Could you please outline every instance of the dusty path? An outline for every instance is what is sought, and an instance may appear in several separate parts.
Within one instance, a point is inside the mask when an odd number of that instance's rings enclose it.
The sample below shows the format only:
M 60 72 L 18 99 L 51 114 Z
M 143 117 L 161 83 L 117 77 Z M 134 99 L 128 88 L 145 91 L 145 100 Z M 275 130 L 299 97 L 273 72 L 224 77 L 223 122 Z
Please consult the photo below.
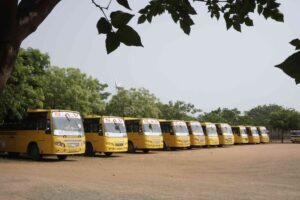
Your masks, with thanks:
M 126 199 L 136 200 L 161 199 L 181 200 L 186 199 L 221 199 L 232 200 L 236 199 L 243 200 L 249 199 L 266 200 L 274 199 L 282 200 L 286 199 L 293 200 L 300 200 L 300 144 L 269 144 L 267 145 L 257 145 L 237 146 L 226 148 L 219 148 L 188 150 L 178 151 L 129 154 L 117 154 L 110 158 L 99 156 L 93 158 L 77 157 L 71 157 L 66 161 L 59 162 L 51 158 L 38 163 L 27 159 L 9 160 L 0 155 L 0 199 L 53 199 L 57 200 L 62 199 L 72 200 L 87 199 L 101 199 L 105 200 Z

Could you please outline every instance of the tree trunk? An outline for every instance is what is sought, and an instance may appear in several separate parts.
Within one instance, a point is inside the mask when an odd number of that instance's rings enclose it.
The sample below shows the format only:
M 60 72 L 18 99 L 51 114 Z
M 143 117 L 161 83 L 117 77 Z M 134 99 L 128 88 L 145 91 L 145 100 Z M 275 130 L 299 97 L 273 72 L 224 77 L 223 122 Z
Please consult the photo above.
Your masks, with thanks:
M 6 83 L 8 80 L 12 72 L 14 67 L 17 54 L 19 50 L 19 45 L 13 45 L 8 43 L 4 44 L 6 43 L 2 44 L 0 44 L 0 95 L 2 94 L 6 85 Z

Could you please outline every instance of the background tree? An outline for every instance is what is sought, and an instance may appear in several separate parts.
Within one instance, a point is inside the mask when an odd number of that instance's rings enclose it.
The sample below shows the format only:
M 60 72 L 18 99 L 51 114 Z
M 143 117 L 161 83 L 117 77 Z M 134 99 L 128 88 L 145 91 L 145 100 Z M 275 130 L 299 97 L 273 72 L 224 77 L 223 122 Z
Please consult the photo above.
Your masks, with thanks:
M 194 120 L 197 118 L 195 117 L 200 111 L 201 113 L 201 110 L 197 108 L 192 104 L 190 103 L 186 103 L 183 101 L 177 101 L 173 103 L 174 102 L 170 101 L 166 104 L 160 102 L 158 104 L 160 111 L 159 118 L 164 119 L 169 119 L 188 120 Z
M 285 109 L 281 106 L 275 104 L 271 104 L 269 105 L 264 105 L 258 106 L 253 108 L 248 111 L 246 111 L 246 115 L 250 120 L 252 125 L 260 125 L 262 124 L 268 127 L 271 127 L 271 121 L 270 123 L 272 113 L 278 111 L 283 110 Z
M 155 95 L 150 93 L 148 89 L 142 88 L 132 88 L 128 90 L 124 89 L 119 89 L 116 95 L 113 95 L 111 99 L 108 103 L 106 109 L 106 114 L 111 115 L 121 116 L 134 117 L 149 117 L 158 118 L 160 111 L 158 105 L 159 100 L 155 96 Z
M 236 108 L 232 109 L 224 108 L 223 109 L 219 108 L 217 109 L 212 111 L 208 113 L 204 113 L 203 115 L 199 115 L 199 117 L 198 117 L 200 121 L 208 121 L 217 123 L 217 122 L 221 123 L 221 122 L 230 124 L 235 125 L 241 124 L 241 122 L 245 120 L 241 114 L 241 112 Z
M 28 50 L 21 49 L 18 56 L 15 69 L 11 77 L 8 82 L 6 89 L 2 95 L 0 99 L 0 121 L 7 118 L 16 119 L 20 119 L 25 113 L 28 108 L 42 108 L 44 103 L 44 94 L 42 86 L 43 85 L 42 80 L 46 70 L 50 65 L 49 56 L 40 52 L 39 50 L 29 48 Z
M 195 8 L 198 2 L 202 2 L 206 6 L 211 17 L 219 19 L 222 15 L 226 23 L 227 29 L 233 28 L 238 31 L 241 31 L 241 25 L 254 26 L 250 14 L 255 12 L 263 16 L 267 19 L 270 18 L 277 21 L 283 21 L 283 15 L 278 9 L 280 5 L 276 0 L 193 0 L 194 3 L 192 7 L 191 0 L 151 0 L 145 7 L 139 10 L 139 14 L 138 23 L 151 22 L 153 17 L 160 15 L 166 12 L 170 15 L 174 22 L 179 24 L 181 29 L 187 34 L 190 34 L 191 27 L 194 23 L 191 16 L 197 14 Z M 0 0 L 0 93 L 1 95 L 14 67 L 15 59 L 22 41 L 29 35 L 37 29 L 37 28 L 60 1 L 61 0 Z M 108 5 L 103 6 L 91 0 L 94 5 L 103 13 L 103 17 L 100 18 L 97 24 L 98 33 L 106 35 L 106 48 L 108 53 L 114 51 L 122 43 L 128 46 L 143 46 L 139 35 L 132 27 L 128 26 L 128 22 L 135 16 L 130 13 L 119 11 L 110 11 L 110 15 L 108 15 L 110 5 L 113 0 L 110 0 Z M 279 66 L 289 75 L 300 80 L 299 54 L 297 54 L 294 62 L 287 62 Z M 115 0 L 126 9 L 131 10 L 128 0 Z M 286 67 L 289 69 L 287 73 Z
M 71 68 L 67 68 L 51 67 L 46 70 L 43 82 L 43 88 L 45 99 L 44 106 L 45 108 L 60 109 L 66 109 L 79 111 L 83 114 L 95 113 L 103 113 L 105 109 L 105 101 L 109 95 L 105 90 L 108 84 L 101 84 L 98 80 L 91 77 L 83 73 L 79 69 Z

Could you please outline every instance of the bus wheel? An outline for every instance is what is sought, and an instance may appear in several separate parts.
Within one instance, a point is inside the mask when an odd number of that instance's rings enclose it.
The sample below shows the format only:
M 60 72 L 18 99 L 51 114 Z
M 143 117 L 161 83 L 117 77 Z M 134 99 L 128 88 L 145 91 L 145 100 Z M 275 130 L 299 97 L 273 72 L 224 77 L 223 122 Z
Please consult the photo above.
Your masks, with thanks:
M 66 160 L 67 156 L 68 155 L 57 155 L 58 160 Z
M 8 158 L 18 158 L 20 154 L 21 153 L 13 152 L 8 152 Z
M 85 156 L 94 156 L 95 154 L 93 147 L 91 143 L 87 143 L 86 145 Z
M 135 153 L 135 149 L 133 144 L 134 143 L 130 142 L 128 144 L 128 152 L 131 153 Z
M 41 158 L 41 157 L 38 146 L 36 144 L 32 144 L 30 145 L 29 145 L 28 149 L 28 153 L 29 157 L 36 161 L 40 160 Z
M 163 142 L 163 150 L 167 151 L 168 149 L 169 151 L 169 147 L 165 144 L 167 143 Z
M 112 152 L 104 152 L 105 156 L 111 156 L 112 154 Z
M 150 150 L 148 149 L 143 149 L 143 153 L 149 153 Z

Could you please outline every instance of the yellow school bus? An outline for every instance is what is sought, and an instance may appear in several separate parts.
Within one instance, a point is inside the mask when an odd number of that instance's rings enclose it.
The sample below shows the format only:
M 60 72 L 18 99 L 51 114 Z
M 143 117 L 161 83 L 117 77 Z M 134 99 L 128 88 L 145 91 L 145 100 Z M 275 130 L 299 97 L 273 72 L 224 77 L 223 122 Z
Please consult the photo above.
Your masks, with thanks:
M 216 126 L 219 140 L 219 144 L 222 145 L 233 145 L 234 143 L 234 138 L 231 127 L 229 124 L 225 123 L 217 123 L 215 124 Z
M 127 152 L 127 135 L 125 127 L 124 121 L 121 117 L 105 116 L 88 116 L 84 118 L 84 127 L 86 139 L 86 147 L 85 156 L 93 156 L 97 153 L 103 153 L 107 156 L 109 156 L 116 152 Z
M 257 128 L 260 140 L 260 143 L 269 143 L 270 140 L 269 135 L 267 132 L 267 131 L 266 127 L 262 126 L 258 126 Z
M 187 126 L 186 125 L 185 121 L 177 120 L 160 120 L 160 125 L 162 130 L 163 136 L 163 141 L 164 149 L 166 150 L 171 149 L 182 148 L 186 148 L 190 146 L 190 139 Z
M 148 153 L 150 150 L 161 149 L 163 148 L 163 140 L 160 125 L 158 120 L 157 119 L 147 118 L 125 118 L 125 122 L 126 128 L 128 135 L 128 151 L 129 153 L 133 153 L 137 150 L 141 150 L 145 153 Z
M 203 122 L 202 123 L 201 122 L 202 128 L 204 132 L 206 142 L 206 146 L 215 146 L 219 145 L 219 140 L 215 124 L 208 122 Z
M 38 110 L 28 110 L 27 115 L 20 121 L 7 121 L 2 124 L 0 128 L 0 152 L 7 152 L 9 156 L 17 156 L 21 153 L 27 153 L 33 160 L 40 160 L 43 156 L 52 155 L 56 155 L 60 161 L 67 158 L 68 155 L 77 154 L 83 154 L 85 150 L 85 139 L 81 117 L 78 112 L 63 110 L 48 110 L 40 109 Z
M 246 130 L 245 126 L 232 126 L 232 130 L 234 137 L 234 143 L 237 144 L 247 144 L 249 142 L 247 132 L 246 134 Z
M 292 130 L 290 133 L 290 138 L 292 143 L 300 143 L 300 130 Z
M 260 140 L 257 129 L 255 126 L 246 126 L 246 132 L 248 136 L 249 143 L 252 144 L 259 144 L 260 142 Z
M 191 147 L 194 147 L 205 146 L 205 138 L 202 127 L 201 126 L 200 122 L 196 121 L 187 121 L 186 123 L 187 125 L 190 137 L 190 141 Z

